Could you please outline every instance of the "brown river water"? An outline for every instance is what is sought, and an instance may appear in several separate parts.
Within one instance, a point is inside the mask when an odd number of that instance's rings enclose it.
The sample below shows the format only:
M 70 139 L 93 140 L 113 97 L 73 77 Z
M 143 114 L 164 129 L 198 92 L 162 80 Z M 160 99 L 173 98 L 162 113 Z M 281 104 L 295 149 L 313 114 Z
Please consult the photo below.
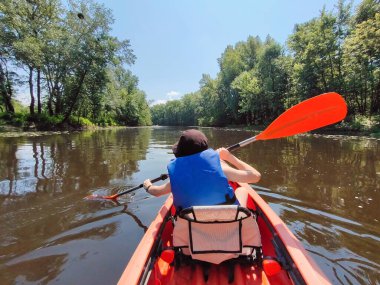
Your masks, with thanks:
M 144 233 L 166 197 L 155 198 L 146 194 L 144 190 L 138 190 L 121 198 L 120 205 L 102 201 L 87 201 L 82 198 L 90 194 L 110 195 L 138 185 L 148 178 L 155 178 L 166 171 L 166 165 L 173 157 L 171 146 L 179 136 L 180 128 L 154 127 L 146 128 L 111 129 L 73 133 L 47 134 L 36 136 L 0 137 L 0 284 L 89 284 L 93 285 L 116 284 L 120 276 Z M 380 140 L 355 137 L 311 135 L 304 135 L 268 141 L 259 141 L 238 150 L 235 154 L 255 167 L 262 173 L 262 179 L 255 188 L 288 226 L 334 284 L 380 284 Z M 203 128 L 212 147 L 229 146 L 254 135 L 246 131 Z

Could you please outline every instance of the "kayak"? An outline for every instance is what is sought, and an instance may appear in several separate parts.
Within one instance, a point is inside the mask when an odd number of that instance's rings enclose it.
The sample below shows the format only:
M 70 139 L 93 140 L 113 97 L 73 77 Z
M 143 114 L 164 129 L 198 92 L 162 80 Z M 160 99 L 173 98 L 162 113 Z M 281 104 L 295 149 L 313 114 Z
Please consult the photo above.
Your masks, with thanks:
M 291 232 L 284 223 L 263 199 L 247 184 L 242 183 L 234 186 L 245 187 L 249 195 L 247 208 L 257 213 L 257 224 L 261 235 L 262 253 L 257 262 L 249 263 L 236 261 L 233 263 L 223 262 L 219 264 L 211 264 L 205 265 L 204 261 L 177 264 L 176 253 L 173 249 L 173 239 L 174 219 L 172 218 L 175 213 L 172 196 L 170 195 L 149 227 L 135 251 L 118 282 L 119 285 L 147 284 L 151 285 L 178 284 L 182 285 L 191 284 L 237 284 L 316 284 L 320 285 L 331 284 L 330 282 L 304 248 L 301 243 Z

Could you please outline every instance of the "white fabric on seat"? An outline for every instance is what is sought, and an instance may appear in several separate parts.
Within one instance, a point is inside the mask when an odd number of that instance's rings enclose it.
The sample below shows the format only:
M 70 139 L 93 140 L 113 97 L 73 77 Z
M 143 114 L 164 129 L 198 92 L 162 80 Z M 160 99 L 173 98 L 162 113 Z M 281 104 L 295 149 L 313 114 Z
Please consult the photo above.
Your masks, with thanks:
M 216 264 L 218 264 L 226 260 L 234 258 L 240 255 L 252 255 L 254 247 L 261 247 L 261 239 L 259 229 L 255 219 L 250 215 L 249 210 L 236 205 L 219 205 L 217 206 L 196 206 L 184 210 L 177 219 L 173 233 L 173 243 L 175 247 L 182 247 L 183 253 L 191 255 L 193 259 L 201 260 Z
M 221 206 L 196 206 L 192 207 L 193 211 L 194 212 L 186 215 L 189 219 L 193 219 L 197 221 L 208 222 L 218 221 L 219 222 L 236 220 L 238 209 L 237 205 L 225 205 Z
M 205 251 L 226 251 L 238 253 L 242 251 L 242 247 L 240 235 L 240 222 L 234 222 L 232 223 L 214 223 L 208 224 L 196 223 L 192 223 L 191 228 L 190 236 L 191 242 L 191 251 L 194 253 L 201 253 Z

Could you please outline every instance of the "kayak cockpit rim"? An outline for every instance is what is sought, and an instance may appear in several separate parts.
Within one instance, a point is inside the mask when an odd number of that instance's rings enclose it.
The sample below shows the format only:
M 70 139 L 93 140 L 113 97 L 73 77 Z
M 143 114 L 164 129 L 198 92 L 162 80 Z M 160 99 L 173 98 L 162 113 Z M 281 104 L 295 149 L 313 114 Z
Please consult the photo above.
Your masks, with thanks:
M 301 243 L 290 231 L 284 223 L 263 199 L 247 184 L 242 183 L 239 185 L 246 188 L 256 208 L 256 212 L 270 232 L 271 236 L 271 244 L 275 251 L 276 257 L 284 269 L 289 275 L 290 280 L 295 284 L 303 285 L 304 284 L 331 284 L 314 261 L 311 259 Z M 133 284 L 147 284 L 150 279 L 150 275 L 154 269 L 155 262 L 158 256 L 162 241 L 162 236 L 167 223 L 171 218 L 173 202 L 172 196 L 170 194 L 165 203 L 161 208 L 156 218 L 148 229 L 133 255 L 119 281 L 118 285 Z

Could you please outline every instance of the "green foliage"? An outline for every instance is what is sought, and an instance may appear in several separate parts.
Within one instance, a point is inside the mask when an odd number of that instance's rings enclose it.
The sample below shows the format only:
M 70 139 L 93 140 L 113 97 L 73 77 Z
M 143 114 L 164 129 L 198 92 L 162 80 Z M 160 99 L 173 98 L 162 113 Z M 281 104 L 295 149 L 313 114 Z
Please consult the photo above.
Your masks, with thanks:
M 15 113 L 27 113 L 28 111 L 28 107 L 25 106 L 21 103 L 15 100 L 13 101 L 12 101 L 15 111 Z
M 91 127 L 95 125 L 89 120 L 89 119 L 81 117 L 70 116 L 69 120 L 69 124 L 72 126 L 79 127 Z
M 352 131 L 369 135 L 373 137 L 380 138 L 380 115 L 372 116 L 371 117 L 360 115 L 356 115 L 350 119 L 339 124 L 337 127 L 339 129 L 350 132 Z
M 199 109 L 197 109 L 199 106 L 198 99 L 199 101 L 199 94 L 187 94 L 180 100 L 175 100 L 169 101 L 165 104 L 158 104 L 151 107 L 150 109 L 152 116 L 152 120 L 155 124 L 164 125 L 192 125 L 201 124 L 202 120 Z
M 249 124 L 255 120 L 256 115 L 260 113 L 260 104 L 257 103 L 261 100 L 261 95 L 262 93 L 260 84 L 258 79 L 253 73 L 248 71 L 243 72 L 232 82 L 231 87 L 238 92 L 239 96 L 240 94 L 239 107 L 240 107 L 239 112 L 247 116 L 247 123 Z
M 8 70 L 12 66 L 24 67 L 29 73 L 29 88 L 35 92 L 30 94 L 32 99 L 29 108 L 32 118 L 47 127 L 50 122 L 53 128 L 57 122 L 49 120 L 55 116 L 64 117 L 60 123 L 72 121 L 71 116 L 87 118 L 87 122 L 80 119 L 78 125 L 88 125 L 90 121 L 96 122 L 102 125 L 147 125 L 151 124 L 150 113 L 145 94 L 137 88 L 138 79 L 128 71 L 124 70 L 123 66 L 133 64 L 135 59 L 128 40 L 120 40 L 110 35 L 113 18 L 110 10 L 93 1 L 70 1 L 69 5 L 60 0 L 42 0 L 32 1 L 21 0 L 0 2 L 0 110 L 14 112 L 11 104 L 13 88 L 16 82 Z M 36 99 L 38 107 L 38 116 L 34 116 L 34 103 Z M 78 17 L 79 10 L 84 17 Z M 42 94 L 47 94 L 46 99 L 42 98 Z M 114 92 L 109 96 L 109 89 Z M 39 77 L 44 79 L 43 85 Z M 114 77 L 108 75 L 114 72 Z M 116 84 L 112 88 L 109 84 Z M 49 114 L 48 118 L 44 113 Z
M 289 64 L 287 58 L 282 56 L 283 52 L 281 46 L 269 37 L 263 42 L 258 38 L 249 37 L 246 42 L 240 42 L 233 47 L 229 45 L 219 60 L 221 70 L 216 79 L 212 79 L 209 75 L 203 75 L 200 81 L 200 90 L 195 93 L 186 95 L 178 101 L 169 101 L 164 105 L 154 106 L 151 110 L 154 124 L 180 125 L 197 124 L 204 126 L 224 126 L 228 124 L 251 124 L 267 122 L 283 111 L 283 103 L 288 81 Z
M 219 71 L 215 78 L 203 74 L 197 92 L 184 95 L 181 99 L 149 107 L 144 92 L 138 88 L 138 78 L 123 66 L 134 64 L 135 58 L 129 40 L 120 40 L 110 35 L 113 18 L 110 10 L 95 2 L 82 0 L 65 2 L 58 0 L 40 0 L 32 1 L 22 0 L 17 1 L 1 1 L 0 6 L 0 111 L 14 113 L 4 120 L 24 127 L 34 121 L 38 128 L 55 128 L 68 122 L 75 126 L 90 126 L 94 123 L 102 126 L 123 125 L 188 125 L 219 126 L 243 124 L 252 125 L 264 125 L 270 122 L 285 110 L 300 101 L 325 92 L 334 91 L 341 93 L 349 104 L 350 115 L 356 118 L 372 118 L 380 113 L 380 14 L 380 4 L 378 0 L 363 0 L 355 10 L 344 0 L 337 0 L 336 10 L 328 11 L 324 8 L 317 17 L 296 26 L 286 45 L 282 46 L 269 36 L 263 41 L 258 37 L 249 36 L 246 41 L 227 46 L 218 60 Z M 37 101 L 37 115 L 34 114 L 34 99 L 29 107 L 30 117 L 21 105 L 13 100 L 14 89 L 20 84 L 14 66 L 22 67 L 29 72 L 29 87 L 36 92 L 29 95 Z M 363 119 L 354 119 L 352 126 L 359 129 L 367 125 Z M 84 17 L 78 18 L 78 10 Z M 47 95 L 44 99 L 41 94 Z
M 374 18 L 370 18 L 357 24 L 355 28 L 345 41 L 343 57 L 346 74 L 347 94 L 351 108 L 357 113 L 364 115 L 376 114 L 380 113 L 380 29 L 380 11 L 374 15 Z
M 142 125 L 152 125 L 150 110 L 146 100 L 146 96 L 144 92 L 138 89 L 137 85 L 138 81 L 137 77 L 135 76 L 129 71 L 120 66 L 107 69 L 107 75 L 109 82 L 106 86 L 106 91 L 107 97 L 104 97 L 101 104 L 102 116 L 102 120 L 101 124 L 114 124 L 135 126 Z
M 380 115 L 374 116 L 370 118 L 366 116 L 358 115 L 356 115 L 352 123 L 353 123 L 354 127 L 355 125 L 359 130 L 364 131 L 373 130 L 377 127 L 380 127 Z
M 264 125 L 269 123 L 285 110 L 303 100 L 322 93 L 334 91 L 343 95 L 348 103 L 350 115 L 362 114 L 366 119 L 380 113 L 380 4 L 378 0 L 363 0 L 353 15 L 351 11 L 351 4 L 346 4 L 346 0 L 338 0 L 335 13 L 322 9 L 319 16 L 307 22 L 296 25 L 293 33 L 287 41 L 287 46 L 283 47 L 269 36 L 263 41 L 258 37 L 251 37 L 234 45 L 229 45 L 218 60 L 220 69 L 215 79 L 207 75 L 201 77 L 199 92 L 185 95 L 182 99 L 151 107 L 153 124 L 178 125 L 196 123 L 203 126 L 218 126 L 242 124 L 253 125 Z M 362 119 L 346 127 L 366 130 L 366 124 Z M 193 116 L 194 120 L 184 120 L 183 116 Z
M 116 121 L 111 117 L 102 117 L 104 118 L 100 118 L 96 123 L 100 126 L 104 127 L 111 126 L 116 126 L 118 125 Z
M 44 123 L 47 125 L 57 126 L 58 125 L 62 123 L 64 118 L 63 115 L 56 115 L 50 116 L 46 113 L 41 113 L 43 114 L 35 115 L 35 121 L 39 122 L 40 123 Z
M 27 124 L 30 117 L 28 113 L 14 113 L 4 112 L 0 112 L 0 125 L 6 125 L 6 124 L 18 127 L 23 127 Z

